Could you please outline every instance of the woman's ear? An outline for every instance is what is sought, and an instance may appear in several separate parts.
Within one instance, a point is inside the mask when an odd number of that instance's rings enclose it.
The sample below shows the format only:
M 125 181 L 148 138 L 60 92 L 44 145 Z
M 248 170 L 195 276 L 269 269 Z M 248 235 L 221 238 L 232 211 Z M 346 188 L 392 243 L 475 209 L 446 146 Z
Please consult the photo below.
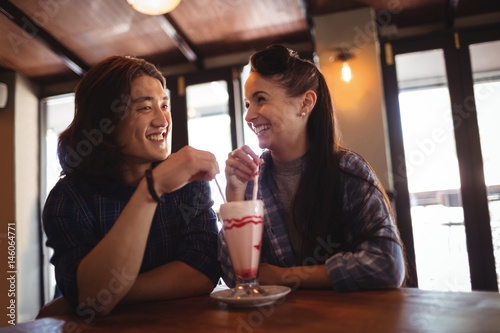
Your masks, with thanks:
M 315 92 L 311 90 L 308 90 L 304 95 L 302 103 L 302 107 L 301 111 L 306 113 L 307 115 L 311 112 L 315 105 L 317 100 L 317 96 Z

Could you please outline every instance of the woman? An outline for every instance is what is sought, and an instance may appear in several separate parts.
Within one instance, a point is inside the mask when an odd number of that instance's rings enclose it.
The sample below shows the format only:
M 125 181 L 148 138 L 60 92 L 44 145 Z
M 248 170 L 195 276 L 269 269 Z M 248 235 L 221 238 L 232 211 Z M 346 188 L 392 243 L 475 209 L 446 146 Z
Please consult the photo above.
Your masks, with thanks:
M 333 288 L 339 291 L 400 287 L 405 277 L 405 264 L 402 247 L 389 201 L 369 164 L 359 155 L 340 146 L 331 99 L 324 77 L 313 63 L 299 58 L 296 52 L 279 45 L 273 45 L 252 55 L 250 59 L 251 72 L 245 84 L 245 93 L 247 113 L 245 119 L 257 136 L 260 147 L 267 150 L 259 157 L 246 145 L 228 154 L 225 171 L 227 179 L 226 196 L 229 201 L 251 199 L 254 175 L 259 172 L 258 198 L 265 202 L 265 222 L 258 278 L 261 284 L 287 285 L 296 288 Z M 221 232 L 219 255 L 224 279 L 229 286 L 234 286 L 235 278 Z
M 55 266 L 57 284 L 65 298 L 82 314 L 96 315 L 109 313 L 118 303 L 147 301 L 182 297 L 211 293 L 220 276 L 217 260 L 217 227 L 208 183 L 220 170 L 213 154 L 186 146 L 175 153 L 171 153 L 172 120 L 167 97 L 164 77 L 152 64 L 134 57 L 114 56 L 106 59 L 92 68 L 78 84 L 75 95 L 76 110 L 74 120 L 59 138 L 58 154 L 64 177 L 60 179 L 51 192 L 44 207 L 43 224 L 48 239 L 47 244 L 55 250 L 51 261 Z

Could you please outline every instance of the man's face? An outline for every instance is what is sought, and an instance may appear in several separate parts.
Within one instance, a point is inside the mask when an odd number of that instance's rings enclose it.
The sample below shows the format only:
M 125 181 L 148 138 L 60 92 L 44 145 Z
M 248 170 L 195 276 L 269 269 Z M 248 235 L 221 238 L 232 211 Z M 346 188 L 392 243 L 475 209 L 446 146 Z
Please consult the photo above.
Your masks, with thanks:
M 171 114 L 168 104 L 168 98 L 164 89 L 160 81 L 147 75 L 143 75 L 134 79 L 131 83 L 131 87 L 130 104 L 125 117 L 117 124 L 116 141 L 122 148 L 122 153 L 129 166 L 140 164 L 148 164 L 166 159 L 171 154 L 171 139 L 172 123 Z

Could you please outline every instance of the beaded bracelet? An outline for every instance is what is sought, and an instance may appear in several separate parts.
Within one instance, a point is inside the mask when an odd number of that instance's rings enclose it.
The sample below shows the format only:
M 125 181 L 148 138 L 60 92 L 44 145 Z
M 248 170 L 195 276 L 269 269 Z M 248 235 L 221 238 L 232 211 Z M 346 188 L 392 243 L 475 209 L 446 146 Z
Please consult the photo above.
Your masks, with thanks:
M 147 181 L 148 190 L 152 198 L 153 199 L 157 202 L 161 201 L 154 187 L 154 184 L 152 175 L 152 171 L 151 169 L 147 169 L 145 172 L 146 181 Z

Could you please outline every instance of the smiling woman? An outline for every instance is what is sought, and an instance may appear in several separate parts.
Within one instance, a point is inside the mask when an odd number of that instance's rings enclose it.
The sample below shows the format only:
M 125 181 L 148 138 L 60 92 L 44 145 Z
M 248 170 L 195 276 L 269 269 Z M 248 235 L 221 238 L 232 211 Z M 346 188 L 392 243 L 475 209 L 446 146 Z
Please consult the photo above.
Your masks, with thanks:
M 208 181 L 213 179 L 220 169 L 213 154 L 187 146 L 171 155 L 171 140 L 172 120 L 163 75 L 151 64 L 138 58 L 115 56 L 101 61 L 85 75 L 77 87 L 75 95 L 75 118 L 59 139 L 58 153 L 64 176 L 54 187 L 47 198 L 43 214 L 43 223 L 48 245 L 55 250 L 51 260 L 55 267 L 57 284 L 65 298 L 81 313 L 108 314 L 118 303 L 175 298 L 210 293 L 220 276 L 216 258 L 216 244 L 217 230 Z M 70 152 L 82 152 L 77 161 Z M 93 142 L 92 146 L 81 144 L 85 141 Z M 104 123 L 106 131 L 100 130 Z M 186 207 L 193 208 L 186 213 Z
M 296 52 L 280 45 L 272 45 L 250 56 L 251 71 L 245 83 L 246 122 L 255 134 L 264 153 L 259 156 L 246 144 L 228 154 L 225 172 L 227 180 L 226 197 L 228 201 L 263 200 L 265 205 L 261 260 L 258 277 L 261 284 L 275 284 L 298 288 L 333 288 L 340 291 L 364 289 L 394 288 L 402 285 L 405 275 L 405 257 L 389 201 L 372 168 L 362 157 L 340 145 L 332 101 L 323 75 L 313 63 L 299 57 Z M 230 286 L 235 285 L 235 272 L 228 251 L 225 237 L 222 232 L 219 236 L 219 257 L 225 282 Z

